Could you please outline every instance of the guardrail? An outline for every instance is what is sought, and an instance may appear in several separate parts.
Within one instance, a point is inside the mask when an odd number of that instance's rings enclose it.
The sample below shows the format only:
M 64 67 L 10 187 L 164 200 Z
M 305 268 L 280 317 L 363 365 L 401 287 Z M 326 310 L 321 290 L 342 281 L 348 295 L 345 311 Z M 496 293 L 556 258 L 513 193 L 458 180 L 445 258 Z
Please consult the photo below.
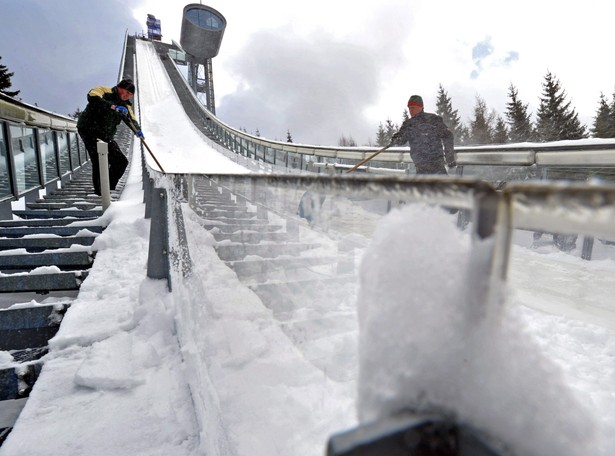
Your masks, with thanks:
M 339 147 L 301 144 L 270 140 L 234 128 L 207 110 L 192 91 L 179 68 L 175 63 L 171 54 L 163 54 L 162 59 L 176 90 L 190 97 L 189 108 L 185 107 L 195 125 L 206 130 L 209 137 L 231 152 L 247 158 L 283 168 L 290 172 L 303 171 L 333 173 L 342 173 L 348 168 L 372 155 L 380 147 Z M 615 138 L 609 139 L 591 139 L 545 143 L 529 143 L 483 146 L 460 146 L 455 148 L 457 160 L 456 175 L 467 175 L 485 178 L 473 167 L 480 166 L 517 168 L 516 172 L 508 175 L 522 178 L 548 178 L 546 169 L 557 167 L 575 167 L 582 166 L 588 168 L 615 167 Z M 357 171 L 379 174 L 415 174 L 408 146 L 390 148 L 380 153 L 376 159 L 361 167 Z M 501 168 L 495 178 L 486 180 L 496 183 L 502 180 L 499 176 L 503 172 Z
M 38 190 L 69 179 L 71 174 L 90 159 L 76 131 L 76 121 L 69 117 L 57 114 L 0 94 L 0 218 L 11 218 L 11 202 L 25 196 L 27 201 L 38 198 Z

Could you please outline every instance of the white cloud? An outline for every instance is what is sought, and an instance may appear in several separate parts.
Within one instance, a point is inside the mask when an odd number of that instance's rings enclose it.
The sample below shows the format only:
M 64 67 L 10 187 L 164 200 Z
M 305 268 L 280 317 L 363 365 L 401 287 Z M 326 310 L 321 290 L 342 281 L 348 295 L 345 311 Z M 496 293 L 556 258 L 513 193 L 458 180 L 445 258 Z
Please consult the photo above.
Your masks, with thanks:
M 521 98 L 535 114 L 547 70 L 558 78 L 583 122 L 591 123 L 602 91 L 611 99 L 615 88 L 615 62 L 612 58 L 612 19 L 615 15 L 615 1 L 587 0 L 581 3 L 570 0 L 521 0 L 505 5 L 489 0 L 439 0 L 383 0 L 362 7 L 352 0 L 315 0 L 303 3 L 274 0 L 213 0 L 203 2 L 221 12 L 228 22 L 219 55 L 213 61 L 216 99 L 221 111 L 224 103 L 234 102 L 233 113 L 244 117 L 224 119 L 235 127 L 266 130 L 269 123 L 276 137 L 285 136 L 286 128 L 304 142 L 335 143 L 342 133 L 363 144 L 368 136 L 374 138 L 379 123 L 389 118 L 398 123 L 410 93 L 422 94 L 428 110 L 434 111 L 438 85 L 442 84 L 465 121 L 472 115 L 476 95 L 480 95 L 491 109 L 504 113 L 509 84 L 515 84 Z M 83 92 L 90 84 L 109 84 L 117 73 L 124 31 L 131 33 L 144 31 L 146 14 L 153 14 L 162 21 L 163 41 L 179 41 L 184 4 L 162 0 L 129 0 L 120 14 L 102 21 L 84 19 L 82 0 L 66 0 L 62 10 L 46 8 L 41 15 L 45 0 L 34 0 L 9 7 L 11 15 L 29 17 L 32 31 L 0 27 L 0 37 L 14 44 L 3 53 L 3 63 L 16 73 L 13 83 L 29 100 L 62 112 L 84 98 L 65 94 L 64 84 L 71 80 L 73 89 Z M 278 102 L 278 107 L 259 119 L 259 125 L 239 125 L 253 120 L 261 108 Z M 471 51 L 479 43 L 489 44 L 489 53 L 476 60 Z M 309 111 L 299 87 L 310 87 Z M 53 30 L 64 33 L 61 39 L 39 40 L 41 36 L 51 37 Z M 62 65 L 45 64 L 43 56 L 51 56 Z M 275 52 L 283 52 L 284 62 L 277 62 Z M 316 115 L 320 125 L 309 125 Z M 103 10 L 116 9 L 115 1 Z M 291 78 L 281 86 L 281 77 Z

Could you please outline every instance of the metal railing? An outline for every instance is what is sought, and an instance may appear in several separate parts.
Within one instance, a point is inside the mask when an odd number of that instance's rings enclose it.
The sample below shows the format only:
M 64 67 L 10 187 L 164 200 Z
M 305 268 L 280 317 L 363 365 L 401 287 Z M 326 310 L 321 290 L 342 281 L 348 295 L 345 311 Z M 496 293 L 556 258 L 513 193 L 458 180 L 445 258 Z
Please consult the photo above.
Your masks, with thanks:
M 192 97 L 191 110 L 199 112 L 190 116 L 197 126 L 204 127 L 210 137 L 233 153 L 257 161 L 285 168 L 287 172 L 302 171 L 342 173 L 353 165 L 373 154 L 380 147 L 341 147 L 298 144 L 271 140 L 250 134 L 232 127 L 208 111 L 191 90 L 178 67 L 173 62 L 173 58 L 170 54 L 165 62 L 171 62 L 166 66 L 177 91 L 186 91 Z M 593 139 L 562 141 L 547 143 L 528 143 L 482 146 L 460 146 L 455 148 L 457 163 L 456 175 L 477 175 L 476 167 L 490 167 L 500 168 L 500 175 L 504 168 L 517 168 L 516 173 L 526 178 L 545 178 L 550 168 L 582 168 L 595 170 L 615 168 L 615 139 Z M 414 174 L 414 168 L 408 147 L 392 147 L 379 154 L 377 158 L 356 170 L 376 174 Z

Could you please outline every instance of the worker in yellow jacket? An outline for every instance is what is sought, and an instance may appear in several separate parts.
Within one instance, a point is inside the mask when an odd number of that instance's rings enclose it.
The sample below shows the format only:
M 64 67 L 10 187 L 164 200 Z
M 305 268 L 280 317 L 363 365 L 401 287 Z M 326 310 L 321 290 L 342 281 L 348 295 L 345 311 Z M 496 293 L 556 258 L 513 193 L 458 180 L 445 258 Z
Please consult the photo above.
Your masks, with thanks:
M 102 86 L 91 89 L 87 94 L 88 103 L 84 111 L 80 114 L 77 125 L 78 130 L 92 162 L 92 173 L 94 190 L 97 195 L 101 195 L 99 164 L 98 160 L 97 139 L 107 142 L 109 146 L 109 175 L 110 189 L 113 191 L 128 166 L 128 160 L 114 139 L 118 124 L 123 121 L 134 129 L 139 137 L 143 139 L 143 134 L 132 110 L 131 100 L 135 91 L 134 83 L 129 79 L 124 79 L 113 87 Z

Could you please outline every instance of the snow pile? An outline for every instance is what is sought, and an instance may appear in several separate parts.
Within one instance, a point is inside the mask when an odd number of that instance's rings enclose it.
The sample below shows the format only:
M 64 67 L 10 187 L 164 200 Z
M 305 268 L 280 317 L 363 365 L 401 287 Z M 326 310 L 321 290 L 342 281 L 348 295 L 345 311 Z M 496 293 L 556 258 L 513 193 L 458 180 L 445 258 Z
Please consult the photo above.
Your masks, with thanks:
M 402 410 L 423 412 L 436 410 L 469 424 L 504 442 L 521 454 L 562 455 L 596 454 L 591 414 L 580 403 L 568 387 L 559 368 L 547 359 L 518 319 L 506 312 L 500 320 L 484 318 L 479 297 L 488 277 L 477 273 L 476 265 L 470 264 L 470 251 L 482 246 L 471 245 L 470 237 L 455 228 L 455 217 L 440 209 L 422 206 L 409 206 L 393 212 L 383 219 L 363 260 L 361 271 L 361 290 L 358 297 L 360 362 L 358 412 L 360 422 L 369 422 Z

